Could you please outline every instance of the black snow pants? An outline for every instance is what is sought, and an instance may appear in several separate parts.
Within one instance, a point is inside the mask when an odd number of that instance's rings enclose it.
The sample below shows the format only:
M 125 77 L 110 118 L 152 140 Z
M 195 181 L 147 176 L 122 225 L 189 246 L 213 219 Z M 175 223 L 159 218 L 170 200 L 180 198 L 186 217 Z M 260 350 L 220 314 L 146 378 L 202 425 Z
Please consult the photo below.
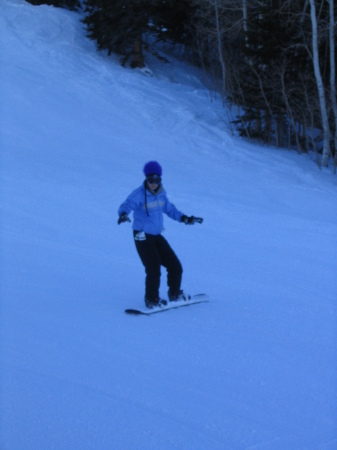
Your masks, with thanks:
M 170 294 L 177 295 L 180 290 L 183 270 L 181 263 L 165 238 L 161 235 L 153 235 L 142 233 L 142 240 L 137 239 L 140 235 L 137 231 L 133 231 L 136 248 L 142 262 L 145 268 L 146 275 L 145 286 L 145 297 L 149 300 L 156 301 L 159 297 L 159 293 L 161 270 L 161 266 L 164 266 L 167 270 L 167 283 Z

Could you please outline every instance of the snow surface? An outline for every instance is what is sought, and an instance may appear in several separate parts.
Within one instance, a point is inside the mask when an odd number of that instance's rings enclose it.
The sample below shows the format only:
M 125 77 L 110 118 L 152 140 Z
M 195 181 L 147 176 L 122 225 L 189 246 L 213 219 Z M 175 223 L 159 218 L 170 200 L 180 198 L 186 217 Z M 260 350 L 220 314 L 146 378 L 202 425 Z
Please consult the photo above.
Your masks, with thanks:
M 21 0 L 0 0 L 1 177 L 1 411 L 0 446 L 1 450 L 44 449 L 337 449 L 337 274 L 337 178 L 330 169 L 320 171 L 309 156 L 252 144 L 231 135 L 220 102 L 211 101 L 197 70 L 181 63 L 165 64 L 148 55 L 150 73 L 121 68 L 116 59 L 97 52 L 94 43 L 87 39 L 78 14 L 46 6 L 35 7 Z M 167 219 L 165 234 L 184 265 L 183 289 L 189 293 L 208 292 L 211 302 L 147 317 L 131 317 L 123 309 L 143 306 L 144 273 L 133 244 L 130 224 L 117 225 L 117 208 L 130 192 L 141 184 L 143 163 L 156 158 L 163 166 L 164 184 L 171 200 L 184 212 L 204 217 L 204 224 L 189 227 Z M 166 296 L 165 276 L 163 272 L 161 295 Z

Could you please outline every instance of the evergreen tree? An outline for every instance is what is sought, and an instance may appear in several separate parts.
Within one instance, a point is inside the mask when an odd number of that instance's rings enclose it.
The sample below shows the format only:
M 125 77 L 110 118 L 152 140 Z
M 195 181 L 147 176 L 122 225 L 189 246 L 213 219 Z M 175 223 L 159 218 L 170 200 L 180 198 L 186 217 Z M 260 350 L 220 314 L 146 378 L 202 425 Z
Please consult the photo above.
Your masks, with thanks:
M 152 30 L 159 41 L 169 41 L 190 46 L 192 45 L 192 37 L 189 24 L 193 14 L 193 10 L 191 5 L 190 0 L 181 0 L 178 2 L 175 0 L 153 0 L 149 2 L 151 5 L 151 19 L 154 25 Z
M 190 38 L 186 22 L 188 18 L 188 0 L 177 2 L 170 0 L 84 0 L 86 16 L 83 20 L 87 28 L 89 38 L 96 40 L 98 49 L 107 49 L 109 53 L 113 52 L 122 56 L 123 65 L 130 58 L 132 67 L 140 67 L 144 66 L 143 55 L 143 39 L 145 34 L 150 33 L 158 40 L 169 40 L 186 44 Z
M 40 5 L 44 4 L 51 5 L 68 9 L 73 10 L 80 8 L 80 1 L 78 0 L 25 0 L 28 2 L 34 5 Z
M 99 50 L 107 49 L 109 54 L 113 52 L 123 56 L 123 65 L 130 56 L 132 59 L 131 64 L 135 67 L 143 67 L 142 42 L 142 35 L 148 29 L 149 17 L 148 12 L 146 8 L 147 0 L 85 0 L 84 4 L 86 16 L 83 20 L 87 28 L 89 38 L 96 40 L 97 44 Z

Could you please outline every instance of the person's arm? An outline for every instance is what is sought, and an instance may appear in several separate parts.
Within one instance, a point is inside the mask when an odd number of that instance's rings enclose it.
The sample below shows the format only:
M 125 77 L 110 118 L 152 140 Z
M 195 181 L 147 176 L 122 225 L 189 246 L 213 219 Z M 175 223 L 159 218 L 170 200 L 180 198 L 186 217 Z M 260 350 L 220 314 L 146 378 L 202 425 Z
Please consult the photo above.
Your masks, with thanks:
M 132 192 L 127 198 L 120 206 L 118 210 L 119 219 L 118 220 L 118 224 L 120 224 L 124 222 L 131 222 L 130 217 L 129 219 L 128 214 L 136 208 L 139 202 L 138 201 L 138 193 L 139 189 L 136 189 L 138 190 Z

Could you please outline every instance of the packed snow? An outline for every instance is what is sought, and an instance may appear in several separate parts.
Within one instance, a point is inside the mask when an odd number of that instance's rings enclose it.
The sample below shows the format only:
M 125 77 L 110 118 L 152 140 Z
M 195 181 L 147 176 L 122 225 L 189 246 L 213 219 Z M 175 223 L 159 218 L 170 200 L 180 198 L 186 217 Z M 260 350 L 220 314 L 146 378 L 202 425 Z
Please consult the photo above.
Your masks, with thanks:
M 22 0 L 0 0 L 1 179 L 1 349 L 0 446 L 1 450 L 60 449 L 145 449 L 328 450 L 337 449 L 337 178 L 332 169 L 319 170 L 312 156 L 250 143 L 232 135 L 221 102 L 210 98 L 200 71 L 179 61 L 162 62 L 148 53 L 146 71 L 120 67 L 118 58 L 97 52 L 94 43 L 87 39 L 78 14 L 48 6 L 35 7 Z M 144 271 L 135 249 L 130 224 L 117 225 L 117 209 L 130 192 L 143 182 L 142 166 L 154 158 L 163 166 L 163 182 L 170 200 L 184 213 L 204 217 L 203 225 L 186 226 L 166 218 L 164 234 L 184 266 L 183 289 L 190 294 L 206 292 L 212 301 L 149 316 L 128 316 L 123 310 L 144 306 Z M 162 272 L 161 297 L 167 297 L 166 274 Z

